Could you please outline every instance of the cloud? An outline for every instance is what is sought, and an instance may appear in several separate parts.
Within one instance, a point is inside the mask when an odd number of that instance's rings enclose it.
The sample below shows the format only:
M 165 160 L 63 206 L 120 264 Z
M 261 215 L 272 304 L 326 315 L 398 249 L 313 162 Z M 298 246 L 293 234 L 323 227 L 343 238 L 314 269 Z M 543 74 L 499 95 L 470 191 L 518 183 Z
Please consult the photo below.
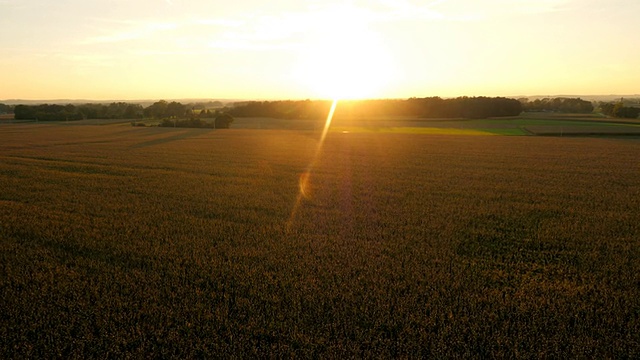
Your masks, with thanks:
M 103 25 L 95 35 L 86 37 L 79 45 L 117 44 L 136 41 L 153 53 L 156 48 L 166 52 L 167 47 L 179 47 L 185 50 L 200 47 L 204 44 L 211 49 L 224 49 L 248 51 L 257 50 L 291 49 L 299 46 L 307 38 L 331 32 L 331 28 L 346 29 L 364 28 L 372 24 L 397 20 L 414 19 L 441 19 L 442 15 L 431 8 L 432 4 L 418 5 L 406 0 L 380 0 L 369 2 L 355 0 L 347 3 L 331 1 L 325 2 L 318 1 L 296 6 L 285 11 L 277 7 L 224 15 L 209 18 L 194 14 L 175 17 L 175 22 L 166 22 L 150 20 L 142 21 L 104 19 L 93 19 Z M 180 5 L 177 1 L 173 1 L 177 9 Z
M 57 53 L 52 55 L 49 55 L 61 60 L 75 64 L 75 66 L 80 66 L 85 68 L 106 67 L 114 67 L 114 59 L 112 56 L 101 54 L 73 53 Z
M 213 26 L 228 27 L 237 27 L 245 25 L 245 21 L 237 19 L 210 18 L 208 19 L 202 19 L 194 20 L 193 23 L 197 25 Z
M 221 39 L 209 42 L 208 47 L 212 49 L 229 50 L 256 51 L 260 51 L 281 50 L 290 49 L 296 46 L 295 44 L 291 43 L 277 43 L 273 42 L 267 43 L 248 39 L 240 40 Z
M 151 37 L 159 32 L 163 32 L 177 29 L 179 24 L 173 23 L 158 23 L 150 22 L 148 23 L 142 23 L 124 31 L 118 31 L 105 35 L 90 37 L 80 42 L 85 45 L 105 43 L 115 43 L 134 40 L 142 39 Z
M 235 18 L 203 20 L 198 20 L 197 24 L 221 26 L 222 30 L 211 34 L 208 44 L 209 48 L 248 51 L 283 50 L 301 48 L 306 40 L 311 38 L 334 33 L 336 29 L 342 30 L 365 26 L 370 23 L 383 20 L 379 13 L 369 8 L 350 5 L 318 4 L 304 10 L 281 12 L 259 13 L 247 13 Z
M 329 1 L 311 1 L 285 11 L 276 7 L 226 15 L 222 13 L 216 17 L 199 16 L 195 13 L 181 17 L 175 16 L 176 22 L 111 20 L 101 18 L 101 22 L 112 22 L 108 26 L 104 26 L 97 36 L 91 36 L 82 41 L 81 45 L 112 44 L 137 41 L 151 53 L 157 50 L 164 51 L 173 47 L 187 51 L 204 46 L 210 49 L 223 49 L 247 51 L 254 50 L 259 51 L 281 49 L 289 49 L 300 47 L 307 39 L 334 33 L 331 29 L 356 32 L 369 28 L 375 28 L 376 24 L 391 24 L 397 21 L 455 21 L 486 18 L 511 13 L 534 13 L 554 11 L 569 0 L 486 0 L 481 2 L 466 0 L 434 0 L 426 3 L 414 0 L 354 0 L 347 2 Z M 175 4 L 179 6 L 179 2 L 164 0 Z
M 410 19 L 421 20 L 444 20 L 446 15 L 434 9 L 434 6 L 445 1 L 446 0 L 440 0 L 425 4 L 417 4 L 411 1 L 403 0 L 378 0 L 378 5 L 382 7 L 382 11 L 378 12 L 376 16 L 377 20 L 406 20 Z
M 514 15 L 540 14 L 559 11 L 563 9 L 571 0 L 485 0 L 481 1 L 459 0 L 448 0 L 446 1 L 438 1 L 432 4 L 433 9 L 437 10 L 449 18 L 456 19 L 464 18 L 469 19 L 484 19 L 503 16 Z

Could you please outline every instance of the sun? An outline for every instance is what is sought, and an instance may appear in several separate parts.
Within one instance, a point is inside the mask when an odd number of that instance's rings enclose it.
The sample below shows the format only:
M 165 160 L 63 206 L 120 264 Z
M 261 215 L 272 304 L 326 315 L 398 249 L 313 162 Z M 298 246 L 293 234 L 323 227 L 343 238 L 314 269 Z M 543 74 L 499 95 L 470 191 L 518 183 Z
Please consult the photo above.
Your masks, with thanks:
M 391 57 L 376 34 L 364 28 L 349 24 L 340 27 L 334 23 L 309 37 L 301 48 L 297 63 L 293 69 L 294 76 L 304 86 L 312 92 L 314 96 L 332 99 L 359 99 L 378 96 L 383 91 L 385 86 L 394 77 L 394 68 L 391 63 Z

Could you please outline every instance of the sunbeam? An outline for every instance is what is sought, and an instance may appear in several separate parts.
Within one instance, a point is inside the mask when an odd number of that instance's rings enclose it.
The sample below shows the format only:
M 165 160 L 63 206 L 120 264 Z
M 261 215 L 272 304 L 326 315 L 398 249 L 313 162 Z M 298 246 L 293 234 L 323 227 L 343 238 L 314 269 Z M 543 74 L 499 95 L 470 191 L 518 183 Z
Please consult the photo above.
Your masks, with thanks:
M 289 220 L 287 224 L 287 228 L 290 228 L 295 218 L 295 216 L 303 200 L 313 198 L 311 176 L 316 163 L 322 151 L 323 146 L 334 116 L 335 111 L 339 100 L 336 97 L 333 101 L 329 112 L 318 144 L 313 158 L 303 173 L 299 176 L 299 191 L 290 216 Z

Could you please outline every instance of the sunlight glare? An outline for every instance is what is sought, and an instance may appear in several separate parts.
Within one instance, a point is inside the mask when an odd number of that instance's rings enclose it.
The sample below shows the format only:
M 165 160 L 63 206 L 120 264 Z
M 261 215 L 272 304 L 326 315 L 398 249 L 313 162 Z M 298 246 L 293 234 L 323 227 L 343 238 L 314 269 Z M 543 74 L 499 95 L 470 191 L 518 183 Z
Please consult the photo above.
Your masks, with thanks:
M 338 21 L 325 27 L 307 39 L 292 71 L 298 82 L 310 90 L 317 97 L 333 99 L 359 99 L 378 96 L 384 89 L 385 85 L 391 81 L 395 75 L 389 54 L 376 34 L 365 27 L 356 24 Z
M 338 101 L 336 98 L 333 102 L 326 120 L 320 140 L 317 146 L 315 155 L 305 172 L 300 175 L 299 184 L 299 193 L 300 191 L 298 202 L 299 202 L 301 197 L 308 199 L 311 199 L 312 194 L 311 187 L 311 174 L 317 160 L 321 152 L 333 118 L 337 105 Z
M 308 166 L 305 172 L 300 175 L 299 180 L 299 192 L 295 203 L 294 204 L 289 220 L 287 223 L 287 228 L 289 228 L 293 222 L 298 209 L 300 206 L 303 199 L 310 200 L 312 196 L 311 175 L 316 162 L 318 159 L 322 150 L 325 140 L 332 122 L 335 111 L 338 103 L 338 99 L 334 99 L 325 123 L 322 134 L 318 143 L 314 157 Z

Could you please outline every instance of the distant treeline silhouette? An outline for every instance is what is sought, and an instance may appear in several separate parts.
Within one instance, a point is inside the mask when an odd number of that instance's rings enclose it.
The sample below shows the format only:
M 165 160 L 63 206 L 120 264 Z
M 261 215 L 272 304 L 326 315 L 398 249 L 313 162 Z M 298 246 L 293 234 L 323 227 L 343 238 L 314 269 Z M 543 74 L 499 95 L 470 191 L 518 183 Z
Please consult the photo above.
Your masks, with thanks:
M 234 117 L 265 117 L 283 119 L 325 119 L 331 106 L 331 101 L 321 100 L 251 101 L 237 102 L 223 108 L 221 103 L 215 103 L 216 108 L 212 110 L 206 107 L 212 103 L 195 103 L 183 104 L 179 102 L 160 100 L 146 107 L 139 104 L 116 102 L 109 104 L 92 103 L 77 105 L 44 104 L 40 105 L 18 105 L 12 106 L 0 104 L 0 113 L 14 113 L 17 120 L 57 121 L 91 119 L 140 119 L 144 118 L 163 119 L 192 119 L 215 118 L 221 114 L 226 113 Z M 547 98 L 530 101 L 526 99 L 519 100 L 501 97 L 462 97 L 447 99 L 436 97 L 420 98 L 369 100 L 342 100 L 336 110 L 335 117 L 391 117 L 398 116 L 424 118 L 479 118 L 517 116 L 523 111 L 542 111 L 576 113 L 591 113 L 595 109 L 591 102 L 577 98 Z M 598 110 L 607 115 L 616 117 L 637 118 L 640 111 L 638 107 L 628 106 L 621 101 L 617 103 L 600 102 Z
M 521 99 L 524 111 L 534 111 L 538 112 L 543 111 L 561 112 L 570 113 L 591 113 L 594 109 L 593 104 L 589 101 L 578 98 L 567 98 L 559 97 L 557 98 L 549 98 L 537 99 L 533 101 L 529 101 L 528 99 Z
M 335 116 L 359 117 L 410 116 L 429 118 L 478 118 L 508 116 L 516 116 L 522 112 L 522 105 L 518 100 L 500 97 L 462 97 L 451 99 L 443 99 L 439 97 L 422 98 L 346 101 L 341 101 Z M 140 105 L 121 102 L 106 104 L 60 105 L 54 104 L 32 105 L 16 105 L 14 109 L 15 119 L 26 120 L 56 121 L 90 119 L 128 119 L 151 118 L 162 119 L 216 117 L 220 111 L 213 113 L 206 109 L 198 110 L 191 104 L 185 105 L 175 101 L 171 102 L 160 100 L 144 108 Z M 289 100 L 285 101 L 254 101 L 235 103 L 221 110 L 235 117 L 267 117 L 285 119 L 322 119 L 326 116 L 331 106 L 331 101 L 314 101 L 308 100 L 296 101 Z
M 130 119 L 153 118 L 157 119 L 174 118 L 191 118 L 208 117 L 212 118 L 219 114 L 213 113 L 209 109 L 205 109 L 206 105 L 214 104 L 218 106 L 222 104 L 218 102 L 182 104 L 180 102 L 160 100 L 146 107 L 139 104 L 135 104 L 122 102 L 114 102 L 110 104 L 89 103 L 80 105 L 75 105 L 71 104 L 65 105 L 52 104 L 32 105 L 16 105 L 13 109 L 15 119 L 22 120 L 58 121 L 92 119 Z
M 13 106 L 0 103 L 0 115 L 5 114 L 12 114 L 13 112 Z
M 120 102 L 108 104 L 95 104 L 91 103 L 87 104 L 77 105 L 70 104 L 66 105 L 51 104 L 33 105 L 15 105 L 14 110 L 15 119 L 20 120 L 60 121 L 69 120 L 96 119 L 129 119 L 142 118 L 144 109 L 141 105 Z
M 601 102 L 599 106 L 600 111 L 604 114 L 610 116 L 621 118 L 629 118 L 633 119 L 637 118 L 640 114 L 640 108 L 638 107 L 624 106 L 624 102 L 622 100 L 616 103 L 609 103 Z
M 411 116 L 427 118 L 477 118 L 511 116 L 516 116 L 522 112 L 522 105 L 518 100 L 500 97 L 461 97 L 450 99 L 443 99 L 439 97 L 429 97 L 425 98 L 412 98 L 404 100 L 395 99 L 375 100 L 342 100 L 336 110 L 335 116 L 357 117 L 398 116 Z M 331 105 L 331 101 L 292 101 L 256 101 L 236 103 L 227 111 L 235 117 L 266 117 L 290 119 L 321 118 L 326 116 Z

